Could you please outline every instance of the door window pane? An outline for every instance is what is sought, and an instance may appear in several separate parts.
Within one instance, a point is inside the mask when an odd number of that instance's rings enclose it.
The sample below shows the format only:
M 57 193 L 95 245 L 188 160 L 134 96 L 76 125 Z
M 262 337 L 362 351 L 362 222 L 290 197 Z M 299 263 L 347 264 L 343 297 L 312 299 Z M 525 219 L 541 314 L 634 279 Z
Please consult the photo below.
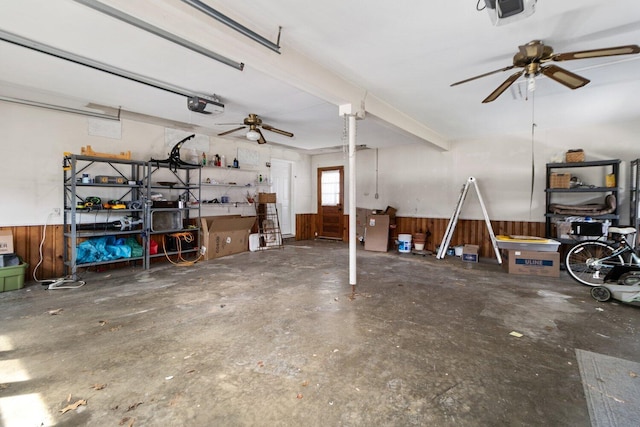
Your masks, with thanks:
M 338 206 L 340 199 L 340 171 L 336 170 L 331 171 L 322 171 L 321 180 L 321 206 Z

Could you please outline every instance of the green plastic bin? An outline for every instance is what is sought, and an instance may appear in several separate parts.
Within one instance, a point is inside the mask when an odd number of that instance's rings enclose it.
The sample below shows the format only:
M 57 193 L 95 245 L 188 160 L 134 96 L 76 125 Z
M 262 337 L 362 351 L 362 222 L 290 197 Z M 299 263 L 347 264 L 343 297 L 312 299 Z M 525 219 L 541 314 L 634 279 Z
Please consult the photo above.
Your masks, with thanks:
M 20 265 L 8 267 L 4 267 L 0 268 L 0 292 L 16 290 L 23 288 L 24 285 L 25 273 L 29 265 L 23 262 Z

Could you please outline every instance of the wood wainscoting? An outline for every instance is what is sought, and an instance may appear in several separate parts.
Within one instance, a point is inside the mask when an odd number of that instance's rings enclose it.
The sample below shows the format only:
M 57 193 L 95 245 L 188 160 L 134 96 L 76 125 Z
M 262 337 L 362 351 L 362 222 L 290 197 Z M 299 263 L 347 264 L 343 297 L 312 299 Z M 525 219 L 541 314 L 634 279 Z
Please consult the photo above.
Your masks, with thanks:
M 472 244 L 479 245 L 479 255 L 484 257 L 496 258 L 492 245 L 488 229 L 484 220 L 467 220 L 459 219 L 449 246 L 451 247 L 466 244 Z M 418 232 L 428 233 L 425 249 L 435 253 L 443 238 L 449 223 L 449 219 L 417 218 L 405 217 L 396 217 L 397 226 L 393 236 L 402 233 L 412 234 Z M 490 221 L 495 235 L 522 235 L 543 237 L 545 232 L 545 222 L 506 221 Z
M 63 225 L 46 225 L 46 231 L 43 226 L 26 226 L 0 227 L 0 230 L 9 230 L 13 233 L 14 252 L 30 265 L 25 273 L 25 282 L 33 281 L 33 271 L 40 261 L 40 246 L 44 234 L 45 239 L 42 245 L 42 263 L 38 266 L 37 275 L 38 280 L 45 279 L 58 278 L 64 276 L 63 249 Z
M 296 229 L 295 240 L 311 240 L 315 239 L 317 230 L 317 214 L 296 214 Z
M 440 244 L 448 226 L 449 219 L 443 218 L 427 218 L 401 217 L 397 216 L 396 221 L 396 228 L 392 230 L 392 236 L 396 239 L 398 234 L 410 234 L 421 232 L 428 234 L 425 249 L 434 252 Z M 462 219 L 458 222 L 449 246 L 455 246 L 465 244 L 475 244 L 480 246 L 479 252 L 480 256 L 496 258 L 492 247 L 489 233 L 484 220 L 466 220 Z M 545 222 L 507 221 L 491 221 L 494 234 L 535 236 L 542 237 L 545 232 Z M 315 238 L 316 214 L 297 214 L 296 219 L 296 240 L 310 240 Z M 348 242 L 348 215 L 345 216 L 344 242 Z
M 48 279 L 62 277 L 64 273 L 63 256 L 63 225 L 47 225 L 44 243 L 42 245 L 42 262 L 38 268 L 37 275 L 38 279 Z M 25 274 L 25 281 L 33 281 L 33 270 L 40 261 L 40 246 L 44 232 L 44 226 L 31 226 L 0 227 L 0 230 L 11 230 L 14 237 L 14 252 L 30 265 Z M 449 219 L 403 217 L 396 217 L 396 228 L 392 231 L 392 235 L 395 239 L 398 234 L 404 233 L 411 234 L 418 232 L 424 232 L 428 233 L 425 249 L 435 252 L 436 248 L 441 242 L 447 227 Z M 486 225 L 484 220 L 459 220 L 451 240 L 450 246 L 465 244 L 476 244 L 480 246 L 479 254 L 483 257 L 495 257 Z M 505 221 L 492 221 L 492 226 L 495 234 L 538 236 L 544 236 L 545 228 L 544 222 Z M 296 214 L 296 240 L 312 240 L 316 238 L 317 222 L 317 214 Z M 348 216 L 345 214 L 344 241 L 348 243 Z

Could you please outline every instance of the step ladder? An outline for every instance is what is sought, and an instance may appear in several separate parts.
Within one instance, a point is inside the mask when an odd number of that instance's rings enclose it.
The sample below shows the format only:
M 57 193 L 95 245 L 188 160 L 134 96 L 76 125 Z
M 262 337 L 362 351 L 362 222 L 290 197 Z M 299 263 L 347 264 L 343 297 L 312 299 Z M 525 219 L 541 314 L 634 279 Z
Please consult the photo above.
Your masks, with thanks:
M 283 241 L 280 227 L 277 207 L 276 203 L 258 203 L 256 206 L 256 213 L 258 225 L 259 241 L 258 250 L 263 250 L 277 248 L 283 248 Z
M 502 264 L 502 260 L 495 235 L 479 189 L 477 185 L 477 180 L 471 176 L 467 180 L 461 190 L 459 199 L 453 214 L 448 224 L 436 257 L 438 259 L 443 259 L 447 251 L 453 234 L 459 218 L 460 212 L 466 198 L 470 186 L 473 185 L 476 191 L 486 224 L 488 229 L 495 254 L 499 264 Z

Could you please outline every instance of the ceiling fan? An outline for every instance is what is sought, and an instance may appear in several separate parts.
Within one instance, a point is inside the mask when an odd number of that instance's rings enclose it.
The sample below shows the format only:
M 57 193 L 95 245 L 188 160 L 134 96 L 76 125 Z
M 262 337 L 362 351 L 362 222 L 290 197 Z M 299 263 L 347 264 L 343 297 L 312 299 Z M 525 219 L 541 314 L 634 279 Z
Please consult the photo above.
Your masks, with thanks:
M 244 117 L 243 126 L 238 127 L 218 134 L 218 136 L 224 136 L 242 129 L 249 127 L 249 130 L 246 134 L 246 138 L 252 141 L 256 141 L 260 144 L 264 144 L 267 142 L 264 137 L 260 129 L 261 128 L 267 130 L 289 137 L 294 137 L 293 133 L 278 129 L 262 122 L 262 119 L 255 114 L 250 114 L 245 119 Z M 237 125 L 241 123 L 222 123 L 218 125 Z
M 561 84 L 573 89 L 579 88 L 587 84 L 590 80 L 555 65 L 541 65 L 550 61 L 561 61 L 640 53 L 640 47 L 636 45 L 629 45 L 597 49 L 554 54 L 552 47 L 545 45 L 541 40 L 535 40 L 519 47 L 519 52 L 514 55 L 512 65 L 451 84 L 450 86 L 456 86 L 470 81 L 515 68 L 524 68 L 509 77 L 486 98 L 481 102 L 485 103 L 492 102 L 514 83 L 522 75 L 530 79 L 542 74 Z

